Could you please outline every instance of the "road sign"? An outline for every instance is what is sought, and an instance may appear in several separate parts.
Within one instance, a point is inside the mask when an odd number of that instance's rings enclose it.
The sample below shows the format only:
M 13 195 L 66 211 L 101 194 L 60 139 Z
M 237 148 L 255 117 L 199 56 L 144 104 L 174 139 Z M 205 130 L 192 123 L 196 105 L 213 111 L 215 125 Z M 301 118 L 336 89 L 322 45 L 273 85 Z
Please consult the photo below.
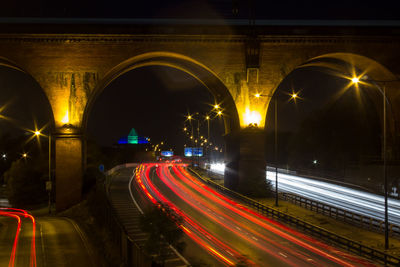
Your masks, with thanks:
M 52 182 L 50 181 L 46 181 L 46 191 L 51 191 L 52 187 Z

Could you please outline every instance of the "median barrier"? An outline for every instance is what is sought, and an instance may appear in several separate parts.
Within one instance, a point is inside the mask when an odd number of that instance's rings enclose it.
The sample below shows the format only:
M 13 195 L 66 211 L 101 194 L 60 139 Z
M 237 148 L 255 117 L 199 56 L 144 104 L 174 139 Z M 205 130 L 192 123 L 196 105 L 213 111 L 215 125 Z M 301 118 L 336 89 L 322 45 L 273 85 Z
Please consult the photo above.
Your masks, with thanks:
M 142 250 L 135 241 L 131 239 L 127 232 L 125 228 L 120 222 L 114 207 L 113 206 L 110 201 L 109 194 L 109 189 L 111 182 L 103 184 L 105 188 L 106 193 L 105 202 L 106 207 L 103 209 L 105 213 L 106 220 L 105 221 L 106 227 L 113 233 L 112 240 L 113 244 L 117 247 L 120 254 L 120 258 L 123 259 L 124 266 L 145 267 L 151 267 L 151 260 Z M 123 164 L 115 167 L 109 171 L 107 177 L 116 171 L 126 167 L 127 164 Z M 133 165 L 127 167 L 134 167 Z

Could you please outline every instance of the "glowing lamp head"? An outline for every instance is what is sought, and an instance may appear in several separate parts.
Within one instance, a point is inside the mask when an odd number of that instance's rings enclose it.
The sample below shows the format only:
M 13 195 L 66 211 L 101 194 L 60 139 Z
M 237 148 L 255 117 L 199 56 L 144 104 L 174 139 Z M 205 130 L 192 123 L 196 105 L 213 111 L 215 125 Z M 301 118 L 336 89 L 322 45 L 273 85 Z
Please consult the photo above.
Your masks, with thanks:
M 33 133 L 37 136 L 38 136 L 42 133 L 40 131 L 36 131 Z
M 215 104 L 214 107 L 215 109 L 219 109 L 219 105 L 217 104 Z
M 23 153 L 22 155 L 25 159 L 27 157 L 27 153 Z
M 211 118 L 208 116 L 206 116 L 206 120 L 209 120 Z
M 257 92 L 255 95 L 256 98 L 259 98 L 260 96 L 259 92 L 258 94 Z
M 299 96 L 295 93 L 294 93 L 290 96 L 294 99 L 295 99 Z
M 67 110 L 65 115 L 62 119 L 61 122 L 65 124 L 69 123 L 69 117 L 68 110 Z
M 258 126 L 260 124 L 261 120 L 261 114 L 257 111 L 251 111 L 248 109 L 246 109 L 246 111 L 244 115 L 244 120 L 245 124 L 251 126 L 249 125 Z
M 354 77 L 351 79 L 352 83 L 356 84 L 360 82 L 358 81 L 360 81 L 358 77 Z
M 222 111 L 218 111 L 217 115 L 221 116 L 222 115 Z
M 191 120 L 192 118 L 192 116 L 190 115 L 186 117 L 188 118 L 186 119 Z

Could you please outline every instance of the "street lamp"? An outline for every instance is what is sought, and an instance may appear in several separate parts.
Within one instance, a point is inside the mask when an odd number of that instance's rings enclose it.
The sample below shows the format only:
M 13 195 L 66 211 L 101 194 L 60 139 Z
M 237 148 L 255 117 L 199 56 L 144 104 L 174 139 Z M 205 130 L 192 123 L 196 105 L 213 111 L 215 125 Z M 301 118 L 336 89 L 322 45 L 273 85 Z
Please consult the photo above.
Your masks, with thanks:
M 378 89 L 378 91 L 382 94 L 383 108 L 383 127 L 382 131 L 383 136 L 382 151 L 383 169 L 384 187 L 384 213 L 385 235 L 385 249 L 387 250 L 389 247 L 389 239 L 388 206 L 388 195 L 387 172 L 387 154 L 386 156 L 387 150 L 387 119 L 386 115 L 387 111 L 387 104 L 390 104 L 387 98 L 386 93 L 386 88 L 385 83 L 390 82 L 397 82 L 400 80 L 379 81 L 370 79 L 367 75 L 363 75 L 361 78 L 357 77 L 352 77 L 351 79 L 352 83 L 358 85 L 360 80 L 367 81 L 367 84 L 371 84 Z M 383 88 L 377 84 L 379 83 L 383 83 Z
M 192 167 L 194 164 L 194 140 L 196 144 L 197 143 L 197 139 L 196 142 L 194 139 L 194 132 L 193 127 L 192 120 L 195 120 L 194 117 L 195 116 L 189 115 L 187 117 L 187 121 L 188 119 L 190 124 L 191 130 L 191 136 L 190 136 L 192 147 L 192 156 L 191 154 L 192 160 Z M 199 113 L 195 113 L 194 115 L 195 115 Z
M 265 95 L 257 93 L 254 95 L 256 98 L 260 98 L 261 96 L 270 97 L 274 99 L 274 144 L 275 164 L 275 206 L 278 206 L 278 136 L 277 132 L 278 126 L 278 103 L 276 95 Z M 293 93 L 289 96 L 291 96 L 290 100 L 292 99 L 295 101 L 299 94 Z
M 208 115 L 207 114 L 205 118 L 207 121 L 207 139 L 205 141 L 206 145 L 206 149 L 207 157 L 208 164 L 210 164 L 210 156 L 208 152 L 209 151 L 208 148 L 209 147 L 207 143 L 207 140 L 210 140 L 210 116 Z
M 48 180 L 46 183 L 46 191 L 48 191 L 48 211 L 50 215 L 51 213 L 51 190 L 52 186 L 51 175 L 51 133 L 49 130 L 48 141 L 49 154 L 48 159 Z M 34 131 L 34 135 L 38 138 L 39 138 L 39 136 L 43 135 L 39 130 L 35 130 L 37 131 Z

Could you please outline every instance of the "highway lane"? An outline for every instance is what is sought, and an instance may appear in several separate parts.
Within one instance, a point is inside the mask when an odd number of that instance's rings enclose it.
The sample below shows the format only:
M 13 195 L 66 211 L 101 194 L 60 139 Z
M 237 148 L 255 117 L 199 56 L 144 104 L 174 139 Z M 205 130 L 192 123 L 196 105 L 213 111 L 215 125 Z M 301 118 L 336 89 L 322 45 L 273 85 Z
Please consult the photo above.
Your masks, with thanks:
M 368 216 L 380 220 L 384 220 L 384 197 L 379 195 L 374 194 L 330 183 L 311 179 L 290 174 L 278 173 L 278 191 L 292 193 L 313 200 L 353 212 L 364 216 Z M 389 223 L 400 225 L 400 201 L 389 198 L 388 203 Z M 272 186 L 275 187 L 275 172 L 267 171 L 267 179 L 271 181 Z
M 8 208 L 0 208 L 0 266 L 18 267 L 55 266 L 101 266 L 93 256 L 92 249 L 78 226 L 72 220 L 62 217 L 42 217 L 38 220 L 31 216 L 27 211 Z
M 358 214 L 383 221 L 384 219 L 384 198 L 383 196 L 339 185 L 310 178 L 303 177 L 292 174 L 282 173 L 278 172 L 278 190 L 281 192 L 285 192 L 295 194 L 311 200 L 317 201 L 331 206 L 339 208 Z M 388 204 L 389 223 L 400 226 L 400 201 L 389 197 Z M 216 164 L 212 166 L 211 171 L 223 175 L 224 171 L 224 164 Z M 274 188 L 275 186 L 275 171 L 266 171 L 266 177 L 271 183 Z
M 3 234 L 2 245 L 7 252 L 1 255 L 0 261 L 3 263 L 8 261 L 8 267 L 17 266 L 27 266 L 36 267 L 37 262 L 36 259 L 36 251 L 35 247 L 36 239 L 36 223 L 34 218 L 24 210 L 9 208 L 0 208 L 0 216 L 3 220 L 2 225 L 13 230 Z
M 17 232 L 18 224 L 16 218 L 0 215 L 0 266 L 9 266 L 10 261 L 12 261 L 13 245 L 15 240 L 15 236 Z
M 373 266 L 370 262 L 345 253 L 278 223 L 268 219 L 241 205 L 221 195 L 191 175 L 182 167 L 176 165 L 158 164 L 156 175 L 151 175 L 150 169 L 154 169 L 155 165 L 148 164 L 139 170 L 139 184 L 153 202 L 161 201 L 169 205 L 184 217 L 184 232 L 193 234 L 193 238 L 205 250 L 218 259 L 221 265 L 233 265 L 241 259 L 246 259 L 251 265 L 260 266 L 303 266 L 307 265 L 322 266 Z
M 136 171 L 135 183 L 131 183 L 133 188 L 137 182 L 139 191 L 147 200 L 150 200 L 150 203 L 157 204 L 161 202 L 170 206 L 172 210 L 183 217 L 186 223 L 181 227 L 186 234 L 186 238 L 183 239 L 188 245 L 188 249 L 185 250 L 184 256 L 187 256 L 205 261 L 212 266 L 218 266 L 220 261 L 228 261 L 221 253 L 218 241 L 210 240 L 206 237 L 211 237 L 201 226 L 180 212 L 180 209 L 174 205 L 160 193 L 153 183 L 150 178 L 150 173 L 151 167 L 143 165 L 140 165 Z M 149 206 L 144 203 L 143 207 Z M 229 253 L 234 253 L 231 250 Z M 215 258 L 212 256 L 218 256 Z M 217 242 L 217 244 L 213 243 Z
M 43 217 L 38 220 L 39 229 L 41 238 L 40 247 L 37 248 L 37 251 L 41 250 L 44 266 L 52 267 L 53 266 L 66 266 L 80 267 L 91 266 L 95 267 L 100 266 L 95 258 L 94 258 L 91 247 L 85 235 L 75 222 L 65 217 Z

